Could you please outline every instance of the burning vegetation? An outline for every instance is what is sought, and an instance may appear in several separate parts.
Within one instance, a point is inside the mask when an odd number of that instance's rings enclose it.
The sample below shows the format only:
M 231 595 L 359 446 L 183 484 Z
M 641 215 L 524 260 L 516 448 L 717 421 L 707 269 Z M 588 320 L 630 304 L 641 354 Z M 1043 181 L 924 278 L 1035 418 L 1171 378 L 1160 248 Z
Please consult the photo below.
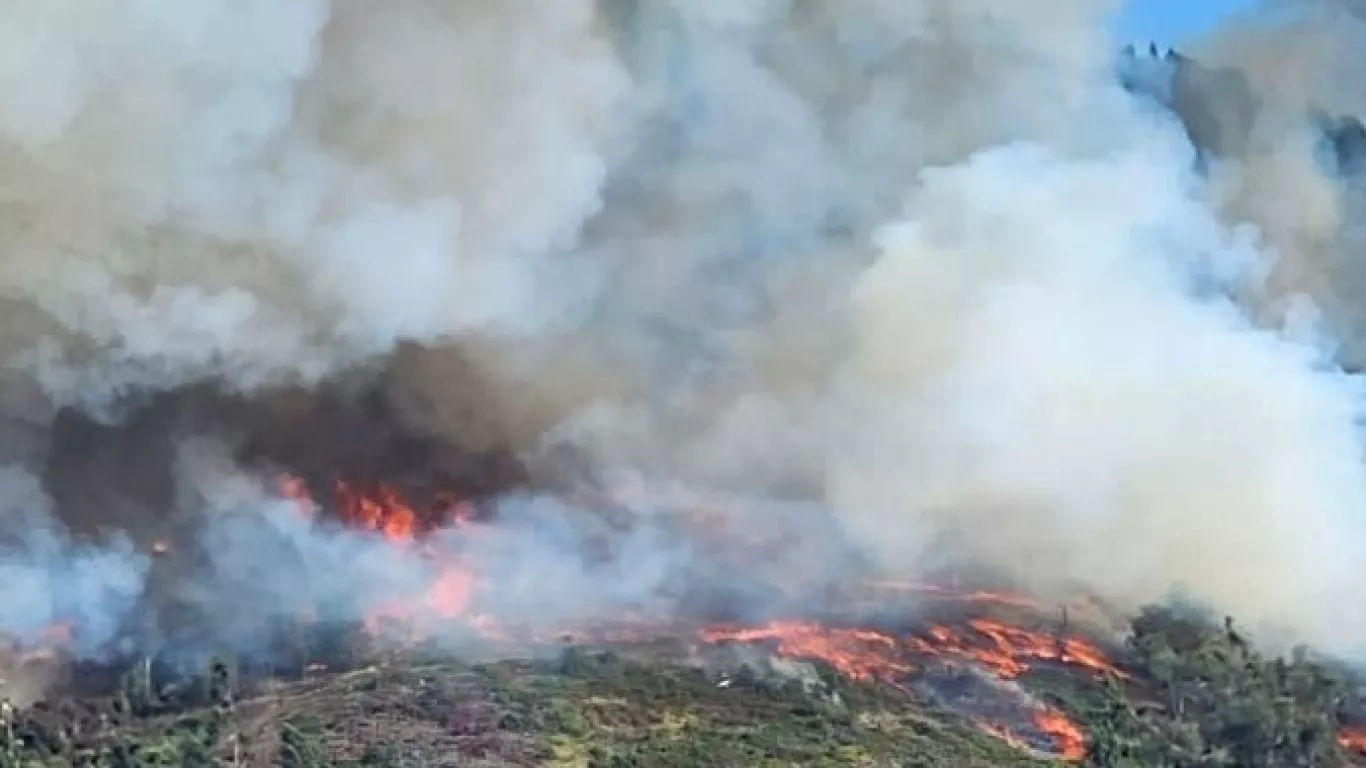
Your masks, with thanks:
M 1263 658 L 1230 626 L 1220 627 L 1199 614 L 1152 608 L 1137 618 L 1125 639 L 1086 621 L 1085 603 L 1052 607 L 1019 593 L 880 580 L 843 585 L 847 606 L 746 622 L 709 617 L 706 608 L 651 616 L 647 611 L 551 622 L 498 614 L 498 586 L 465 553 L 466 542 L 495 533 L 499 522 L 470 498 L 434 493 L 430 504 L 415 504 L 395 487 L 332 482 L 329 494 L 315 494 L 302 479 L 288 474 L 277 481 L 283 513 L 314 524 L 327 517 L 431 566 L 409 596 L 374 605 L 352 626 L 321 626 L 307 605 L 291 620 L 292 645 L 275 647 L 272 667 L 248 656 L 221 655 L 200 674 L 171 657 L 122 661 L 112 688 L 5 710 L 4 765 L 353 765 L 403 765 L 407 759 L 454 765 L 475 758 L 497 765 L 748 765 L 761 758 L 833 765 L 888 760 L 900 750 L 918 750 L 927 765 L 1043 765 L 1048 758 L 1097 766 L 1274 766 L 1346 764 L 1352 754 L 1366 755 L 1366 725 L 1348 725 L 1355 702 L 1343 677 L 1303 653 L 1289 660 Z M 41 645 L 18 654 L 30 665 L 60 654 L 74 640 L 68 627 L 53 625 Z M 444 662 L 455 636 L 472 667 Z M 358 695 L 368 701 L 362 713 L 341 705 Z M 178 550 L 164 544 L 157 556 L 172 561 Z M 760 738 L 751 728 L 793 730 Z M 874 618 L 857 609 L 871 603 L 879 608 Z

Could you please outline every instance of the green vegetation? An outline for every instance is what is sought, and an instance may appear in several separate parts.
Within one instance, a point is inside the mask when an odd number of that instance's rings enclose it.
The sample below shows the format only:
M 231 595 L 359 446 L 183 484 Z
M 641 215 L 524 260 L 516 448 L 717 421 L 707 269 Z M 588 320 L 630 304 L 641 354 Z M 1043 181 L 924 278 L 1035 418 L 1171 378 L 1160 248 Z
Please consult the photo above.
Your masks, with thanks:
M 1104 701 L 1090 713 L 1090 762 L 1101 767 L 1185 768 L 1196 766 L 1236 766 L 1240 768 L 1282 768 L 1341 765 L 1348 759 L 1338 741 L 1341 711 L 1350 691 L 1343 676 L 1301 651 L 1289 659 L 1263 657 L 1242 639 L 1229 621 L 1221 632 L 1206 622 L 1163 609 L 1147 609 L 1134 621 L 1130 649 L 1154 692 L 1150 702 L 1135 703 L 1117 682 L 1110 680 Z

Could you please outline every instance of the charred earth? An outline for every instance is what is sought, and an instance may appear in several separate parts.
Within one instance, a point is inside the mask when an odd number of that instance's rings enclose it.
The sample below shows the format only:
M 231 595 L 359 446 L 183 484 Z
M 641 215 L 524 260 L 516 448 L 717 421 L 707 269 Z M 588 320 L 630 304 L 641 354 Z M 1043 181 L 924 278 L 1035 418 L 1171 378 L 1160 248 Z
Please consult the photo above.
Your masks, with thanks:
M 230 659 L 214 659 L 196 674 L 161 668 L 150 660 L 132 666 L 102 695 L 60 696 L 23 708 L 4 708 L 0 764 L 8 766 L 699 766 L 807 765 L 922 766 L 1321 766 L 1366 764 L 1366 730 L 1353 723 L 1365 713 L 1348 676 L 1301 652 L 1289 660 L 1265 658 L 1249 648 L 1235 630 L 1183 609 L 1153 608 L 1142 612 L 1119 645 L 1086 638 L 1091 632 L 1034 608 L 978 596 L 945 594 L 946 602 L 901 627 L 833 619 L 667 628 L 622 621 L 552 638 L 515 638 L 484 626 L 485 645 L 457 661 L 431 647 L 376 653 L 361 633 L 299 649 L 300 659 L 314 659 L 287 676 L 254 674 Z

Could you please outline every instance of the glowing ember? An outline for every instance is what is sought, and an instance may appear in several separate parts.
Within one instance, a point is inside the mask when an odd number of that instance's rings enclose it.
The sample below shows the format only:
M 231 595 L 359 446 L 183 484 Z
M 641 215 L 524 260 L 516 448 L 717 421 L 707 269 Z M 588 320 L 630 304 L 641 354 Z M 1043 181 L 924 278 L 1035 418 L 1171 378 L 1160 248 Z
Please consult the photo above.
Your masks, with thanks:
M 793 622 L 775 622 L 759 628 L 712 628 L 703 631 L 702 638 L 709 643 L 729 641 L 748 643 L 777 640 L 777 652 L 785 657 L 822 660 L 850 678 L 863 681 L 878 679 L 895 684 L 897 677 L 913 671 L 913 667 L 899 659 L 901 647 L 892 636 L 870 630 L 830 628 L 811 623 Z

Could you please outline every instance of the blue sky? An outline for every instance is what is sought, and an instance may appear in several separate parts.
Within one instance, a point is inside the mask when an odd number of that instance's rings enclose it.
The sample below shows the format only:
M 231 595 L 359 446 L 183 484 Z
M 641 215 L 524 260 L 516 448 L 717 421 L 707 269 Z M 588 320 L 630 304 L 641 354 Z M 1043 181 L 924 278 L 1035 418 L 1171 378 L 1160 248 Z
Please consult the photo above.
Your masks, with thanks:
M 1251 6 L 1253 0 L 1128 0 L 1126 9 L 1121 15 L 1119 23 L 1119 33 L 1121 40 L 1139 42 L 1156 41 L 1160 46 L 1176 44 L 1208 30 L 1234 11 Z

